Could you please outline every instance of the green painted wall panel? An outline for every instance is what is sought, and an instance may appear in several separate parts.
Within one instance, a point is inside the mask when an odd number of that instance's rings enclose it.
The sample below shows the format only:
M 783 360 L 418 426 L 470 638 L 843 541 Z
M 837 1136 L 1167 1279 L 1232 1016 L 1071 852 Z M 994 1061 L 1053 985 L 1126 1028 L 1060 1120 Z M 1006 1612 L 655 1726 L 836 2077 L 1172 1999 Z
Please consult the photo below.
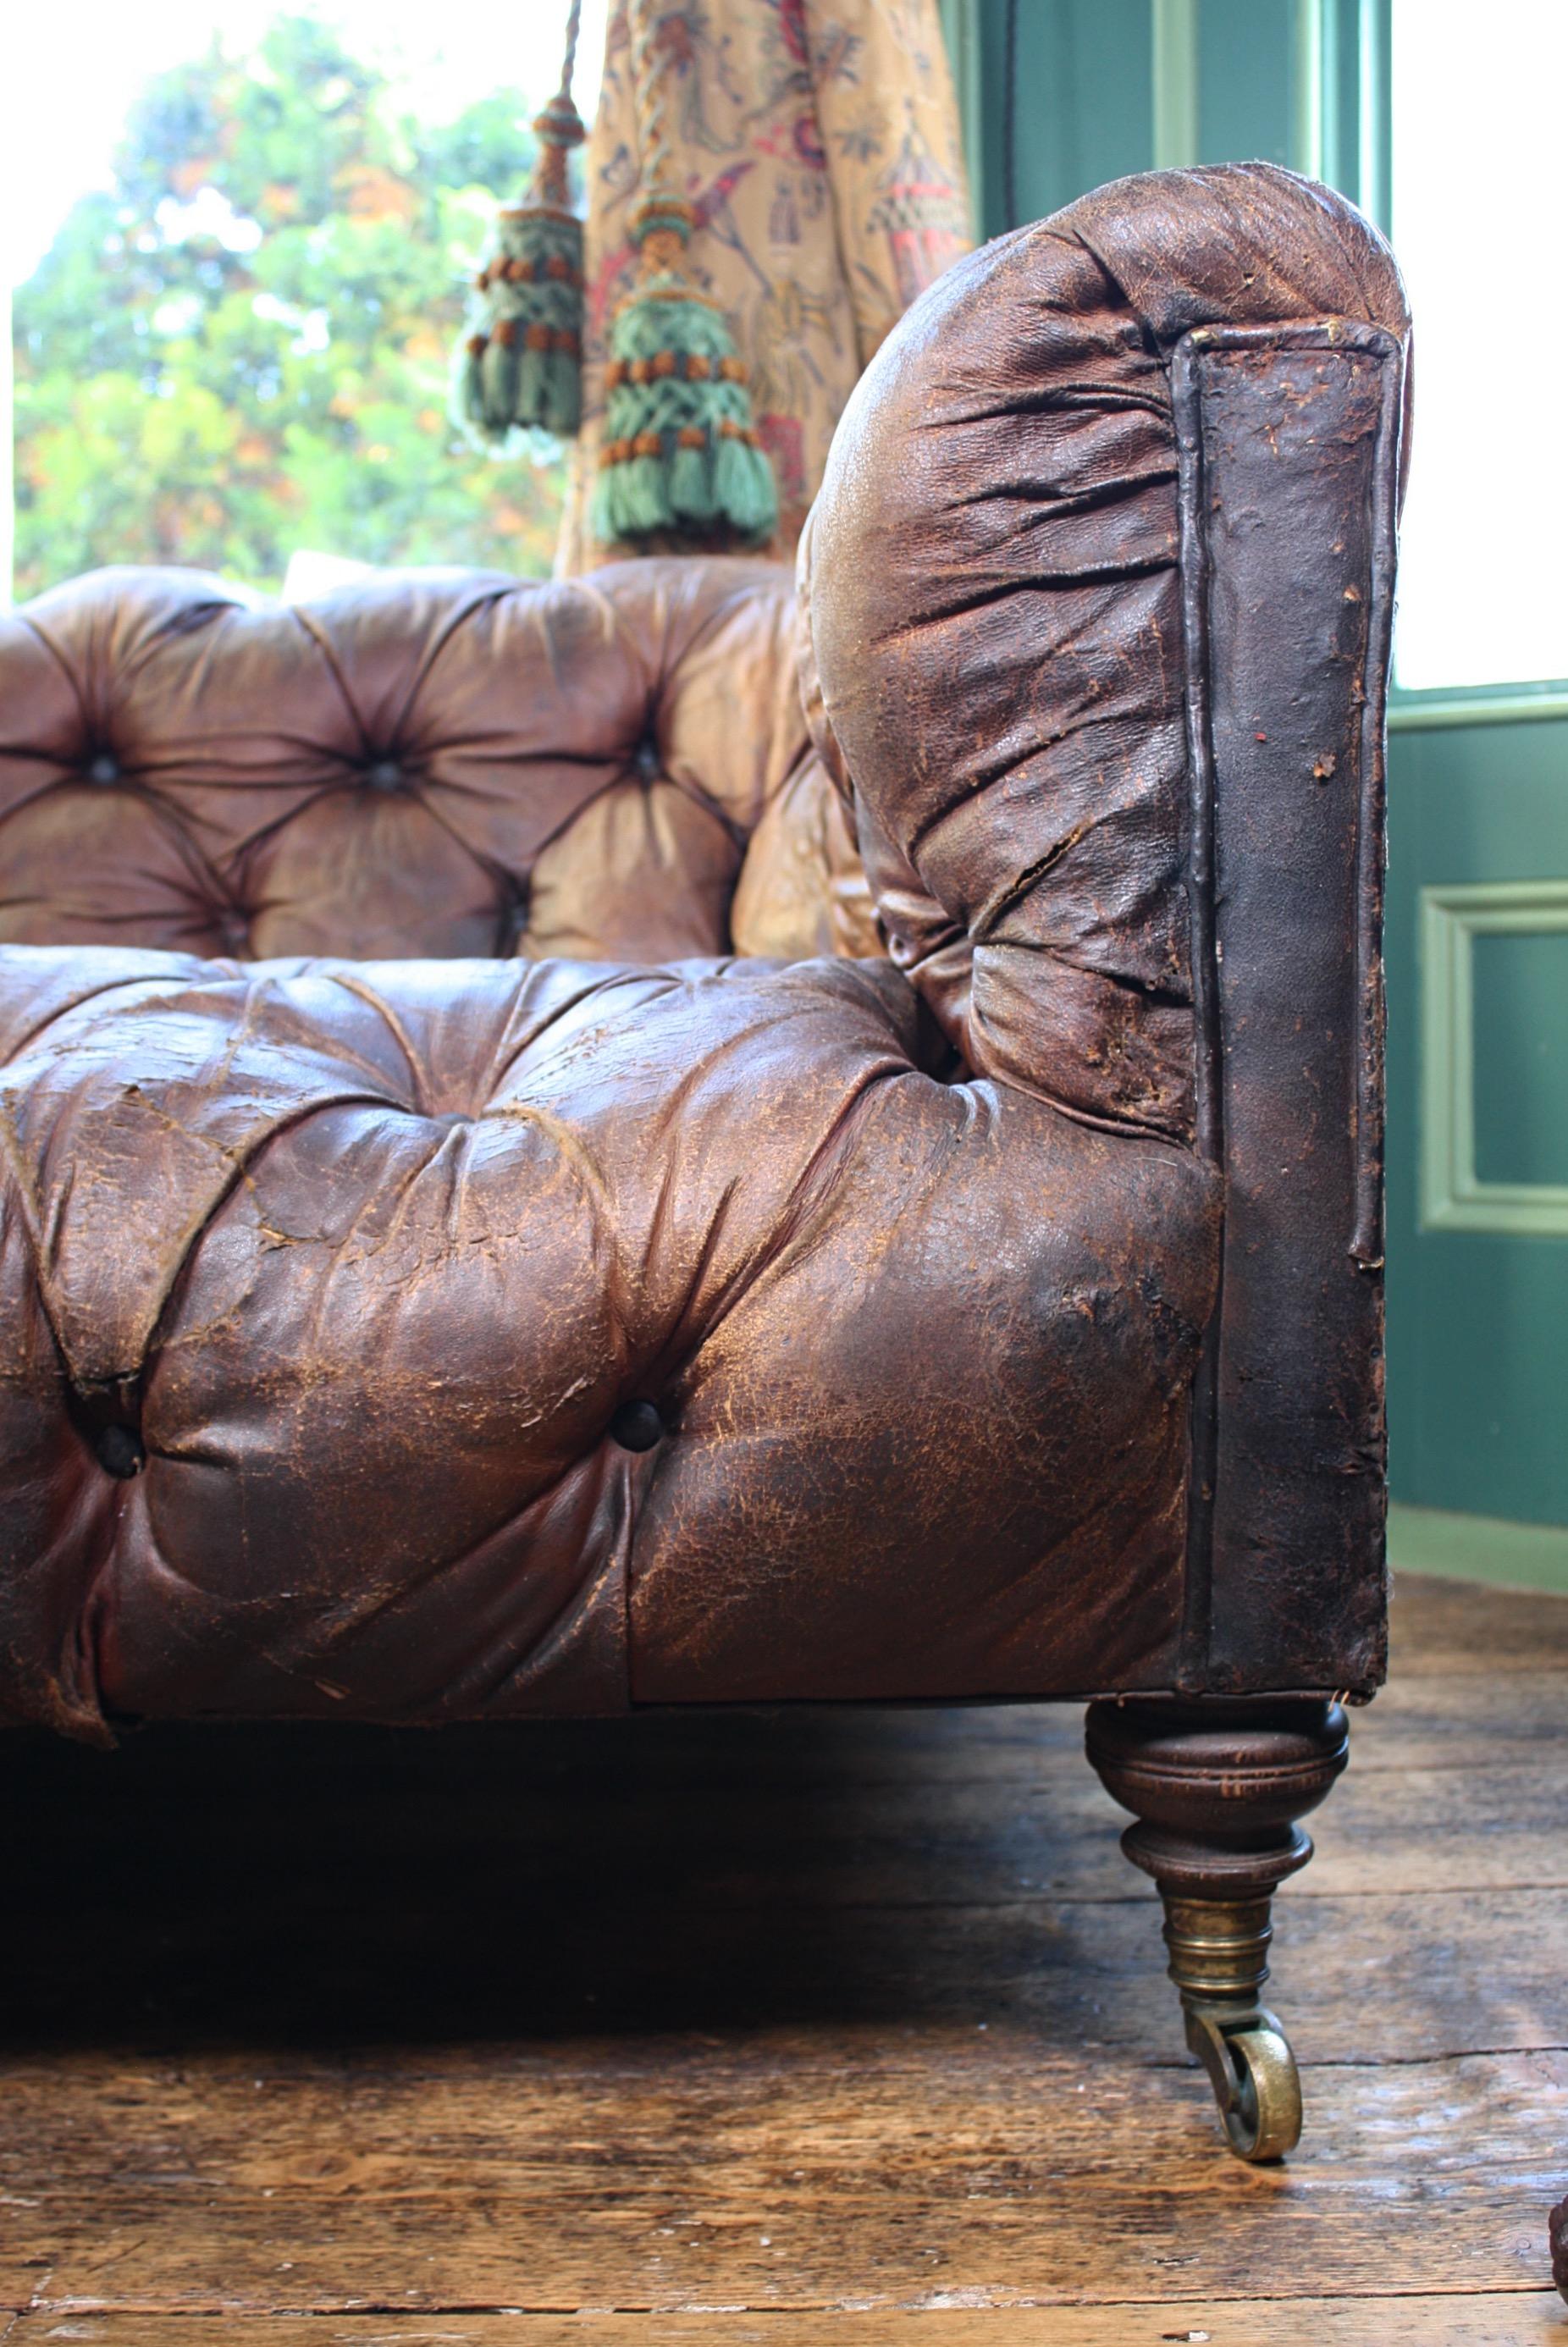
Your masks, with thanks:
M 1016 0 L 1013 56 L 1008 54 L 1009 0 L 942 0 L 950 49 L 968 97 L 966 121 L 977 220 L 982 235 L 996 235 L 1010 225 L 1004 156 L 1010 91 L 1017 220 L 1040 218 L 1102 182 L 1156 164 L 1265 159 L 1317 171 L 1331 152 L 1348 192 L 1358 192 L 1364 162 L 1358 101 L 1363 51 L 1362 19 L 1386 15 L 1388 0 Z M 1164 69 L 1157 104 L 1155 59 Z
M 1389 1215 L 1388 1255 L 1390 1480 L 1395 1498 L 1430 1508 L 1544 1523 L 1568 1523 L 1568 1240 L 1419 1228 L 1418 1213 L 1419 979 L 1417 932 L 1419 889 L 1430 886 L 1568 876 L 1568 721 L 1401 733 L 1390 739 L 1387 965 L 1389 1016 Z
M 1019 219 L 1041 218 L 1106 180 L 1147 168 L 1152 153 L 1153 70 L 1150 0 L 1061 0 L 1050 6 L 1021 2 L 1017 17 L 1015 158 Z M 986 217 L 993 233 L 1005 223 L 999 148 L 985 190 Z M 989 10 L 999 71 L 1006 9 Z
M 1473 942 L 1474 1068 L 1473 1094 L 1477 1176 L 1484 1183 L 1568 1186 L 1568 928 L 1553 933 L 1478 936 Z
M 1198 24 L 1199 88 L 1198 104 L 1199 162 L 1262 159 L 1294 165 L 1293 113 L 1293 64 L 1296 33 L 1296 0 L 1202 0 Z

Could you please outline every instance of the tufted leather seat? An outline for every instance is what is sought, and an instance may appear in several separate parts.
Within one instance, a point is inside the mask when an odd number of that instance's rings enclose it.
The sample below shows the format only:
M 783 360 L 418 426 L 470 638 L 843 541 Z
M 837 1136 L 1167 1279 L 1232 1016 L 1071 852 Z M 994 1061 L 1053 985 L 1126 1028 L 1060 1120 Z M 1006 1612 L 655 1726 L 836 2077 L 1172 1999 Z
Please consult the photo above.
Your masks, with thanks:
M 386 577 L 289 610 L 179 572 L 99 572 L 0 624 L 0 1714 L 104 1739 L 118 1717 L 258 1714 L 429 1720 L 683 1700 L 1149 1694 L 1093 1728 L 1094 1753 L 1172 1906 L 1173 1959 L 1238 2143 L 1280 2147 L 1277 2052 L 1244 2091 L 1272 1886 L 1310 1847 L 1292 1828 L 1344 1758 L 1334 1690 L 1368 1694 L 1382 1675 L 1378 908 L 1383 708 L 1407 317 L 1388 250 L 1349 207 L 1286 172 L 1255 165 L 1124 181 L 955 267 L 888 339 L 845 413 L 803 551 L 801 637 L 789 581 L 760 563 L 646 561 L 553 586 L 439 572 Z M 1232 1901 L 1218 1935 L 1192 1924 L 1192 1902 Z
M 884 962 L 697 963 L 649 971 L 566 964 L 221 964 L 106 951 L 7 972 L 5 1092 L 16 1203 L 5 1252 L 5 1453 L 11 1464 L 3 1613 L 8 1706 L 91 1732 L 108 1713 L 337 1711 L 421 1717 L 681 1697 L 1023 1690 L 1049 1670 L 1158 1679 L 1177 1620 L 1183 1389 L 1207 1294 L 1206 1185 L 1192 1160 L 1073 1127 L 1027 1099 L 938 1080 L 909 991 Z M 1106 1557 L 1104 1589 L 1087 1599 L 1078 1579 L 1091 1550 Z M 984 1545 L 973 1542 L 975 1475 L 988 1490 Z

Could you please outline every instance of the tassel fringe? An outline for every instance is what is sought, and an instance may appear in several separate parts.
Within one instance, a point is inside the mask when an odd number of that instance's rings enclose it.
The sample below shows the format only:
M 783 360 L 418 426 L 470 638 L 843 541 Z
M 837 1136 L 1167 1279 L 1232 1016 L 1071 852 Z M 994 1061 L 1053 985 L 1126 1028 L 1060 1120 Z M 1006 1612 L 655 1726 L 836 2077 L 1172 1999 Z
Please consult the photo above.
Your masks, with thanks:
M 773 470 L 753 422 L 746 373 L 723 314 L 684 275 L 678 261 L 691 225 L 690 209 L 666 197 L 645 206 L 634 228 L 647 261 L 656 264 L 616 313 L 610 331 L 606 423 L 591 518 L 595 535 L 604 543 L 630 543 L 671 535 L 709 545 L 730 542 L 751 548 L 766 542 L 777 528 L 778 509 Z
M 577 113 L 567 97 L 557 99 L 533 124 L 541 144 L 538 178 L 528 201 L 499 211 L 494 242 L 474 283 L 469 319 L 455 354 L 449 405 L 453 421 L 474 444 L 494 455 L 518 455 L 538 432 L 571 438 L 579 429 L 583 276 L 583 225 L 566 204 L 568 152 L 584 135 Z

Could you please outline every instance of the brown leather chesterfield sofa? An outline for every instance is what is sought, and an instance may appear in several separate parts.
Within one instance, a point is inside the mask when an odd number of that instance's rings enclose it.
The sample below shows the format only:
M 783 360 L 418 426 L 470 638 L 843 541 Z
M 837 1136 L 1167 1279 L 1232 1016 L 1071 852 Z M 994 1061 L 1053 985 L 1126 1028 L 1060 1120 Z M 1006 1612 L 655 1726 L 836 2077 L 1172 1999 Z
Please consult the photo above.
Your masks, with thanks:
M 1368 1696 L 1385 1668 L 1379 1310 L 1381 755 L 1408 318 L 1387 248 L 1343 201 L 1281 170 L 1256 165 L 1128 179 L 955 267 L 886 343 L 844 416 L 803 556 L 801 598 L 765 564 L 645 560 L 559 585 L 438 572 L 392 576 L 289 610 L 176 571 L 102 571 L 0 621 L 0 1717 L 107 1741 L 125 1720 L 269 1715 L 419 1722 L 717 1702 L 1090 1697 L 1089 1757 L 1135 1820 L 1125 1847 L 1164 1893 L 1172 1971 L 1236 2150 L 1265 2158 L 1296 2141 L 1300 2105 L 1288 2045 L 1261 2003 L 1272 1891 L 1310 1851 L 1298 1825 L 1345 1762 L 1344 1699 Z

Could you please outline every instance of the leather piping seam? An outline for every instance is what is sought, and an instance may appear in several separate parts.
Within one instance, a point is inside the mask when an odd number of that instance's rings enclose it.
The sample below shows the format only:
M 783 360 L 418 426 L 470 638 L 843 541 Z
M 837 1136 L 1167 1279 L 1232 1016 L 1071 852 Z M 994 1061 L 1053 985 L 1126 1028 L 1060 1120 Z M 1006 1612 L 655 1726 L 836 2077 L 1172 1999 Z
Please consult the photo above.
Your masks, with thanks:
M 1186 871 L 1194 1045 L 1194 1147 L 1221 1174 L 1221 1210 L 1214 1297 L 1193 1379 L 1190 1422 L 1184 1613 L 1177 1684 L 1180 1690 L 1201 1690 L 1207 1681 L 1211 1633 L 1214 1511 L 1218 1450 L 1218 1353 L 1224 1295 L 1225 1223 L 1224 1138 L 1214 908 L 1214 769 L 1209 685 L 1208 598 L 1210 561 L 1203 525 L 1204 490 L 1199 337 L 1190 333 L 1178 343 L 1172 359 L 1173 416 L 1177 446 L 1179 542 L 1184 677 L 1184 692 L 1189 793 Z
M 1384 775 L 1389 681 L 1390 673 L 1404 389 L 1404 350 L 1391 333 L 1363 326 L 1355 341 L 1383 358 L 1381 395 L 1373 475 L 1369 589 L 1370 615 L 1366 651 L 1366 689 L 1361 712 L 1357 868 L 1356 983 L 1362 1023 L 1356 1065 L 1356 1213 L 1348 1251 L 1360 1267 L 1376 1272 L 1383 1263 L 1384 1026 L 1380 920 L 1386 846 Z

